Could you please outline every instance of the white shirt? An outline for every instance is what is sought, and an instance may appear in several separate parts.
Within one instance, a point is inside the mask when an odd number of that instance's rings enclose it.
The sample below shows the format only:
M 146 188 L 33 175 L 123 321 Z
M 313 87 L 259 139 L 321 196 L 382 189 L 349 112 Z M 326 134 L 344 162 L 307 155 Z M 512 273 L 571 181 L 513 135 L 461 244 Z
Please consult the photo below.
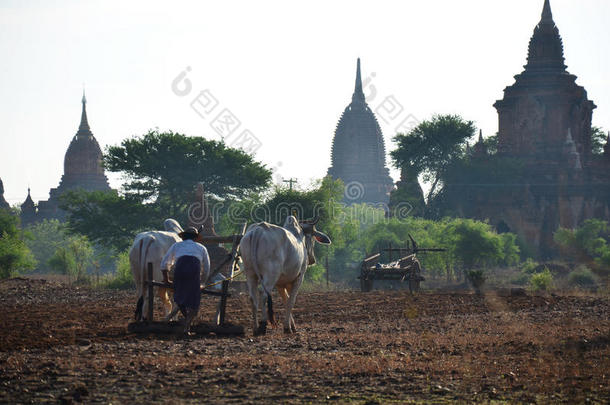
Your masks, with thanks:
M 200 260 L 201 264 L 201 268 L 206 280 L 201 280 L 205 282 L 209 276 L 210 270 L 210 262 L 207 250 L 203 245 L 192 240 L 183 240 L 185 241 L 178 242 L 171 246 L 167 253 L 165 255 L 161 263 L 161 269 L 170 269 L 181 256 L 193 256 Z

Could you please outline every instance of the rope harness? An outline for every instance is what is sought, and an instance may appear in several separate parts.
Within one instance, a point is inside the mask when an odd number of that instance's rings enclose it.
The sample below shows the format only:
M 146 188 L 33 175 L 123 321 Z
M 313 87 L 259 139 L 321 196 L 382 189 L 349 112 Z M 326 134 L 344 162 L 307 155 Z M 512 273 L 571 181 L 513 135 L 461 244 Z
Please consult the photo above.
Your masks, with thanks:
M 227 264 L 227 263 L 233 259 L 235 259 L 234 267 L 237 263 L 237 261 L 240 256 L 238 252 L 234 255 L 231 253 L 229 253 L 223 262 L 217 266 L 215 270 L 210 275 L 215 275 L 220 272 L 221 268 Z M 202 288 L 207 290 L 207 288 L 215 286 L 222 283 L 222 282 L 227 280 L 231 281 L 243 272 L 241 269 L 235 272 L 234 272 L 232 276 L 207 285 Z

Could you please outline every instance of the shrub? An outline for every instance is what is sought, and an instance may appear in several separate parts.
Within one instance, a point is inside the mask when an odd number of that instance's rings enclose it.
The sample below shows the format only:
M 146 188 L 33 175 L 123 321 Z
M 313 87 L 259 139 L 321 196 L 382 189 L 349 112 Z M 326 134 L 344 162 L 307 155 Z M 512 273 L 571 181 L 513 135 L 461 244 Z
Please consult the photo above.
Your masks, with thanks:
M 521 269 L 521 271 L 525 274 L 532 274 L 536 272 L 536 268 L 538 267 L 538 263 L 534 261 L 530 258 L 529 258 L 522 264 Z
M 35 267 L 36 262 L 24 241 L 17 236 L 10 235 L 8 232 L 0 233 L 0 279 L 12 277 L 31 269 Z
M 588 289 L 596 289 L 598 285 L 598 280 L 591 270 L 585 266 L 578 266 L 575 270 L 570 273 L 568 277 L 569 284 L 578 287 Z
M 128 251 L 126 251 L 117 255 L 116 266 L 116 271 L 115 275 L 104 284 L 104 288 L 115 289 L 130 289 L 135 287 L 135 285 L 132 274 L 129 260 Z
M 321 283 L 324 279 L 326 274 L 326 270 L 324 266 L 318 263 L 308 267 L 306 273 L 304 283 Z
M 25 244 L 24 234 L 19 229 L 19 217 L 7 209 L 0 209 L 0 279 L 11 277 L 36 267 L 36 262 L 30 251 Z
M 533 291 L 548 291 L 551 286 L 553 281 L 553 277 L 549 269 L 545 268 L 544 272 L 537 273 L 532 275 L 530 279 L 530 286 Z
M 93 257 L 94 253 L 93 248 L 87 238 L 87 237 L 79 235 L 69 236 L 64 245 L 57 247 L 54 254 L 48 261 L 49 266 L 55 271 L 61 274 L 66 274 L 75 278 L 76 281 L 82 281 L 87 278 L 87 271 L 93 264 Z

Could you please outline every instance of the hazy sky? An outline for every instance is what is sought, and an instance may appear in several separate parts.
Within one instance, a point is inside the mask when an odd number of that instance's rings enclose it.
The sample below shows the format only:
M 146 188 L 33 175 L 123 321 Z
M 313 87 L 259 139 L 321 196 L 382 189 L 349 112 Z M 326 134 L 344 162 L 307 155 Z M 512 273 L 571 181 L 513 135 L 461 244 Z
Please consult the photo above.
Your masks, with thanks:
M 334 129 L 353 92 L 356 58 L 361 56 L 363 79 L 370 82 L 365 90 L 371 109 L 383 111 L 388 121 L 379 118 L 388 151 L 393 149 L 391 139 L 400 124 L 429 118 L 433 113 L 456 113 L 475 122 L 488 135 L 497 132 L 497 114 L 492 104 L 503 97 L 503 89 L 514 82 L 513 76 L 521 72 L 526 60 L 528 42 L 542 10 L 543 0 L 311 1 L 307 2 L 271 1 L 180 2 L 124 1 L 0 1 L 0 87 L 2 94 L 0 101 L 0 177 L 4 182 L 6 199 L 12 204 L 23 202 L 29 184 L 35 201 L 48 198 L 49 188 L 57 186 L 63 171 L 64 154 L 79 125 L 83 82 L 86 87 L 89 124 L 102 148 L 156 127 L 220 140 L 220 135 L 210 126 L 219 113 L 229 111 L 241 124 L 226 139 L 230 145 L 245 130 L 261 141 L 255 157 L 276 170 L 275 179 L 297 177 L 301 186 L 325 175 L 330 162 L 330 150 Z M 553 15 L 564 41 L 567 66 L 597 105 L 592 123 L 610 130 L 610 0 L 552 0 Z M 177 89 L 188 94 L 181 96 L 172 90 L 172 81 L 188 67 L 189 93 L 183 81 Z M 121 179 L 111 175 L 111 185 L 118 188 Z M 199 115 L 190 105 L 198 98 Z

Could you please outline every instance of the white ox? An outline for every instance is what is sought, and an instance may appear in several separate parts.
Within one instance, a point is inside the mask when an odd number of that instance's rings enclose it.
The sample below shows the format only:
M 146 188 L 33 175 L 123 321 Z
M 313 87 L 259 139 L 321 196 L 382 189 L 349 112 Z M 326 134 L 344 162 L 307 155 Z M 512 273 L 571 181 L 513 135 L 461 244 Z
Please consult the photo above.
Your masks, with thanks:
M 182 240 L 177 234 L 182 232 L 182 228 L 176 220 L 167 218 L 164 222 L 164 227 L 165 231 L 148 231 L 139 233 L 135 238 L 134 242 L 129 252 L 129 257 L 131 268 L 134 278 L 137 292 L 138 300 L 135 313 L 136 320 L 143 320 L 148 311 L 147 289 L 145 285 L 145 281 L 147 276 L 147 263 L 153 263 L 153 280 L 161 281 L 163 277 L 160 266 L 162 259 L 171 246 L 175 243 Z M 169 296 L 171 290 L 163 288 L 155 288 L 158 296 L 162 301 L 166 317 L 172 310 L 172 303 Z
M 316 220 L 309 223 L 299 223 L 294 216 L 289 216 L 282 227 L 264 222 L 251 225 L 239 244 L 247 280 L 247 284 L 252 304 L 253 320 L 253 330 L 255 335 L 266 334 L 267 319 L 273 321 L 273 314 L 271 292 L 276 287 L 285 304 L 284 332 L 289 333 L 297 332 L 292 312 L 295 303 L 298 290 L 304 278 L 307 266 L 315 263 L 314 248 L 314 241 L 324 244 L 331 244 L 329 237 L 315 229 Z M 259 305 L 262 312 L 262 319 L 258 324 L 258 317 Z M 262 298 L 259 293 L 259 282 L 262 286 Z M 263 310 L 266 302 L 268 311 Z

